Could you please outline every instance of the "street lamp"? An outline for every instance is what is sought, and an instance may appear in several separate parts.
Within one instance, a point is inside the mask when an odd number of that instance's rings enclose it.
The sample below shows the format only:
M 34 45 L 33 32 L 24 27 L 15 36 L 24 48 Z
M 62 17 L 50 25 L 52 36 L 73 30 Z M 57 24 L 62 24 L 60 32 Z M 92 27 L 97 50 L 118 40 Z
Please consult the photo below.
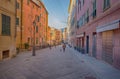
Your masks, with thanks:
M 33 21 L 34 32 L 33 37 L 33 49 L 32 56 L 35 56 L 35 31 L 36 23 L 37 22 Z

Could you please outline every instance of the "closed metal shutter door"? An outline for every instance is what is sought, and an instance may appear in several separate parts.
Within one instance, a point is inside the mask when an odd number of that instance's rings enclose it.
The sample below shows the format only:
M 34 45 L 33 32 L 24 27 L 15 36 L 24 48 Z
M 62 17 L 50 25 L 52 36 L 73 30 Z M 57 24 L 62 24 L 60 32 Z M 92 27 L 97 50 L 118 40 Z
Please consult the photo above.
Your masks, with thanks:
M 102 42 L 103 40 L 102 45 L 102 59 L 110 64 L 114 63 L 113 62 L 113 39 L 112 41 L 113 37 L 113 31 L 106 31 L 108 32 L 103 32 L 102 35 Z

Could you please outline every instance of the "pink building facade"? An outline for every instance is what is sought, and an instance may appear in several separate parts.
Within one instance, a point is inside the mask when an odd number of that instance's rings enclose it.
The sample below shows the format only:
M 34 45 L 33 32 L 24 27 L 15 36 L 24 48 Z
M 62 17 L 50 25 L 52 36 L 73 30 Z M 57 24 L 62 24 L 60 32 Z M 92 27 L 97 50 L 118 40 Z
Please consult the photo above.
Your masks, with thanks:
M 76 3 L 76 8 L 77 14 L 76 12 L 77 17 L 76 34 L 76 38 L 75 36 L 76 42 L 75 40 L 76 45 L 76 49 L 81 52 L 86 53 L 87 53 L 92 56 L 98 59 L 100 59 L 120 69 L 120 0 L 77 0 Z

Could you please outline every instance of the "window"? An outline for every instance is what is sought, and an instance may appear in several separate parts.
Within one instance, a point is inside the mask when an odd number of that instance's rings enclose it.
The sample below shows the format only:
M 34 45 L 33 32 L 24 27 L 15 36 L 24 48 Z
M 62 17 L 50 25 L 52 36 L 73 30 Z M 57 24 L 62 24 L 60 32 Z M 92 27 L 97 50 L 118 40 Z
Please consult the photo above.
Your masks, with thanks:
M 40 22 L 40 26 L 41 28 L 41 24 Z
M 30 38 L 28 36 L 28 43 L 30 43 Z
M 40 13 L 40 17 L 41 19 L 41 15 Z
M 10 17 L 3 14 L 2 15 L 2 35 L 10 35 L 10 26 L 11 18 Z
M 40 20 L 40 16 L 38 16 L 38 23 Z
M 9 55 L 10 51 L 8 50 L 4 50 L 2 53 L 2 58 L 4 59 L 9 57 Z
M 82 1 L 78 0 L 78 13 L 81 9 L 81 2 Z
M 41 9 L 41 5 L 39 8 Z
M 34 4 L 33 7 L 34 9 Z
M 85 0 L 83 0 L 83 5 L 84 7 Z
M 27 0 L 27 5 L 29 5 L 30 1 L 31 0 Z
M 81 17 L 83 17 L 83 24 L 82 25 L 86 24 L 85 23 L 85 14 Z
M 38 38 L 36 38 L 36 44 L 38 44 Z
M 19 3 L 17 1 L 16 6 L 16 8 L 19 9 Z
M 89 10 L 88 8 L 86 15 L 86 21 L 88 24 L 89 20 Z
M 97 14 L 96 13 L 96 0 L 94 0 L 93 5 L 93 14 L 92 12 L 93 18 L 95 18 Z
M 38 7 L 36 7 L 37 12 L 38 11 Z
M 19 25 L 19 18 L 16 18 L 16 25 Z
M 104 7 L 103 8 L 104 10 L 110 7 L 110 0 L 104 0 Z
M 77 28 L 79 28 L 79 21 L 77 21 Z
M 36 33 L 38 33 L 38 26 L 36 26 Z
M 84 15 L 79 19 L 78 23 L 78 27 L 80 27 L 85 24 L 83 23 L 84 21 L 83 22 L 84 19 Z

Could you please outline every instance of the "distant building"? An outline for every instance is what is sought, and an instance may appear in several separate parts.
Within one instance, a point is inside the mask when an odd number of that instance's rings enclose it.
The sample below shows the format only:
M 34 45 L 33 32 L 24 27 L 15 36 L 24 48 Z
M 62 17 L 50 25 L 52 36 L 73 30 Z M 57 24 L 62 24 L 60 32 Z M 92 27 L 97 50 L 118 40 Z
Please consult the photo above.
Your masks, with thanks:
M 63 40 L 66 44 L 67 42 L 68 37 L 67 28 L 64 28 L 63 33 Z
M 16 49 L 15 42 L 16 32 L 16 28 L 15 24 L 16 26 L 15 20 L 16 22 L 16 14 L 15 16 L 16 12 L 16 0 L 1 0 L 0 3 L 0 60 L 8 58 L 6 59 L 8 59 L 16 55 Z
M 57 29 L 53 27 L 50 27 L 50 34 L 49 32 L 50 38 L 49 37 L 50 41 L 50 44 L 53 45 L 57 45 L 61 43 L 61 30 Z
M 118 68 L 120 68 L 120 55 L 119 51 L 120 47 L 120 0 L 76 0 L 75 11 L 71 12 L 76 14 L 74 15 L 77 16 L 77 22 L 76 19 L 73 21 L 69 21 L 72 25 L 72 22 L 74 22 L 76 23 L 75 26 L 74 44 L 75 48 L 79 51 L 90 55 L 98 59 L 104 60 L 106 62 Z M 73 27 L 71 24 L 70 27 Z M 72 30 L 72 28 L 69 29 Z
M 47 44 L 50 44 L 51 38 L 51 28 L 52 27 L 48 26 L 47 31 Z
M 50 36 L 51 36 L 50 40 L 50 44 L 53 45 L 54 45 L 55 41 L 55 28 L 51 27 L 51 31 L 50 34 L 51 32 Z
M 55 29 L 55 38 L 56 38 L 55 42 L 56 44 L 60 44 L 61 42 L 61 31 L 57 29 Z

